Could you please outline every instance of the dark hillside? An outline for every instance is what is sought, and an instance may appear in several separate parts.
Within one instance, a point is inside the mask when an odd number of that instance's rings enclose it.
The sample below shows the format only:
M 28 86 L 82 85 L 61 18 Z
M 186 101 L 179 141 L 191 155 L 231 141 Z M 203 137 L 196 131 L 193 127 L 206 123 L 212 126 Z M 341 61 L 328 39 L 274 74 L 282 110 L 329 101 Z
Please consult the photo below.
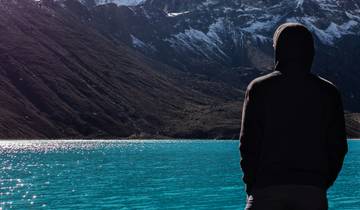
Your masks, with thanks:
M 87 26 L 60 5 L 50 2 L 39 5 L 31 1 L 0 1 L 0 73 L 1 87 L 0 91 L 1 103 L 0 138 L 65 138 L 151 136 L 166 136 L 175 137 L 194 132 L 200 137 L 230 137 L 239 128 L 240 102 L 230 110 L 228 115 L 211 107 L 220 107 L 229 102 L 222 91 L 226 91 L 235 95 L 242 96 L 240 91 L 227 89 L 225 85 L 191 77 L 146 58 L 123 46 L 114 44 Z M 194 113 L 202 112 L 211 119 L 213 114 L 220 122 L 227 116 L 230 126 L 225 126 L 223 122 L 197 125 L 190 116 Z M 203 128 L 212 131 L 211 135 L 204 132 L 200 136 L 198 130 Z M 180 121 L 184 123 L 183 127 L 176 126 Z

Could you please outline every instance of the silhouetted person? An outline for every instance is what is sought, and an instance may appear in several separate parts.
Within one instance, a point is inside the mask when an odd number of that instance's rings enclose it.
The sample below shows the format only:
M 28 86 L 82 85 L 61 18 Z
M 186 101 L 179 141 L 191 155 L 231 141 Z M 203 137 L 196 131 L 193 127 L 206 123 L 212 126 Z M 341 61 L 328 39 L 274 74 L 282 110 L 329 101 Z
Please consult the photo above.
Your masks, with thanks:
M 288 23 L 280 26 L 275 33 L 274 37 L 275 59 L 275 71 L 251 82 L 247 89 L 244 103 L 242 125 L 240 137 L 241 166 L 244 173 L 243 180 L 246 184 L 247 200 L 247 209 L 258 209 L 275 210 L 290 209 L 308 210 L 317 209 L 322 210 L 327 209 L 327 199 L 326 194 L 327 190 L 335 181 L 341 169 L 347 149 L 344 115 L 340 93 L 334 85 L 328 81 L 310 73 L 314 55 L 314 42 L 311 32 L 302 24 Z

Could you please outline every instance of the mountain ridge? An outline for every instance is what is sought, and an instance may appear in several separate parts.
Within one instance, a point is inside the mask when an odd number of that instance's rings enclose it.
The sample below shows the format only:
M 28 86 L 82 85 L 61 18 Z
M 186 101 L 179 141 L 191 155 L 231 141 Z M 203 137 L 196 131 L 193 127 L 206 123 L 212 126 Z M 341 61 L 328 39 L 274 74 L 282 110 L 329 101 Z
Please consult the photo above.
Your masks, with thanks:
M 114 42 L 122 42 L 154 59 L 181 70 L 204 75 L 211 79 L 225 82 L 237 88 L 244 89 L 245 83 L 255 76 L 260 76 L 272 70 L 273 62 L 272 35 L 279 24 L 286 22 L 300 22 L 307 26 L 314 34 L 317 51 L 313 68 L 314 73 L 333 81 L 340 89 L 344 97 L 344 103 L 347 110 L 356 112 L 360 112 L 360 86 L 355 78 L 360 78 L 360 74 L 357 68 L 360 64 L 356 58 L 360 56 L 358 49 L 360 41 L 360 2 L 356 0 L 349 1 L 327 0 L 292 1 L 288 0 L 266 1 L 252 1 L 246 0 L 236 1 L 195 0 L 179 1 L 149 0 L 136 6 L 127 7 L 107 4 L 89 8 L 89 23 Z

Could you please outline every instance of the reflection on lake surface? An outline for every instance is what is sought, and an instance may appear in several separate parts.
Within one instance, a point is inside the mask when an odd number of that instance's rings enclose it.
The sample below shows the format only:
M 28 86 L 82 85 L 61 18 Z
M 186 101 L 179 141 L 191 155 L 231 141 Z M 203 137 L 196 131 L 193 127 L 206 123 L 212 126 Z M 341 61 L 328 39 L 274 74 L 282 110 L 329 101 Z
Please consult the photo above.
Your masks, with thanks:
M 239 168 L 239 162 L 238 141 L 155 141 L 0 141 L 0 206 L 4 209 L 243 209 L 245 200 L 244 187 L 241 181 L 242 174 Z M 330 209 L 359 209 L 360 203 L 360 141 L 349 141 L 349 152 L 342 172 L 340 177 L 328 193 Z

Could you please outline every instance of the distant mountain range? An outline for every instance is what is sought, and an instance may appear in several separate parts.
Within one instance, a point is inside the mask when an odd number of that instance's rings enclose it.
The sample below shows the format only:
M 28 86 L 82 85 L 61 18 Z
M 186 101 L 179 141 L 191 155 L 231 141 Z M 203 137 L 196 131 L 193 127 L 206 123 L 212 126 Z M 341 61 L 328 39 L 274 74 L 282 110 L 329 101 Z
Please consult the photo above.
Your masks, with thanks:
M 271 1 L 261 1 L 260 8 L 274 8 L 261 12 L 255 8 L 255 1 L 225 1 L 177 0 L 117 1 L 118 4 L 125 4 L 134 6 L 119 6 L 115 4 L 103 4 L 107 1 L 45 0 L 39 2 L 30 0 L 8 0 L 0 2 L 0 59 L 1 99 L 0 138 L 167 138 L 237 138 L 240 130 L 241 109 L 244 88 L 250 80 L 271 70 L 272 61 L 271 36 L 276 23 L 267 29 L 263 27 L 287 6 L 294 5 L 288 1 L 278 1 L 278 6 Z M 358 10 L 354 9 L 344 16 L 334 13 L 339 20 L 335 22 L 341 36 L 336 35 L 324 42 L 318 37 L 318 57 L 316 67 L 323 65 L 317 72 L 335 81 L 343 92 L 347 110 L 358 111 L 359 95 L 358 72 L 359 56 Z M 349 136 L 360 136 L 360 120 L 358 115 L 348 113 L 347 117 Z M 315 6 L 299 1 L 295 14 L 302 14 Z M 318 29 L 327 28 L 327 18 L 322 16 L 324 23 L 313 23 Z
M 82 15 L 83 20 L 97 28 L 102 34 L 115 42 L 125 43 L 129 46 L 156 60 L 184 71 L 201 74 L 215 80 L 220 80 L 232 85 L 237 88 L 243 88 L 249 79 L 271 71 L 273 64 L 272 35 L 277 27 L 283 22 L 299 22 L 305 24 L 315 35 L 317 50 L 316 59 L 313 70 L 318 74 L 336 83 L 342 91 L 347 110 L 360 112 L 360 85 L 359 81 L 360 51 L 360 0 L 273 0 L 267 1 L 255 0 L 147 0 L 145 1 L 132 1 L 132 6 L 118 6 L 114 4 L 102 5 L 103 1 L 96 1 L 96 7 L 88 7 L 88 12 Z

